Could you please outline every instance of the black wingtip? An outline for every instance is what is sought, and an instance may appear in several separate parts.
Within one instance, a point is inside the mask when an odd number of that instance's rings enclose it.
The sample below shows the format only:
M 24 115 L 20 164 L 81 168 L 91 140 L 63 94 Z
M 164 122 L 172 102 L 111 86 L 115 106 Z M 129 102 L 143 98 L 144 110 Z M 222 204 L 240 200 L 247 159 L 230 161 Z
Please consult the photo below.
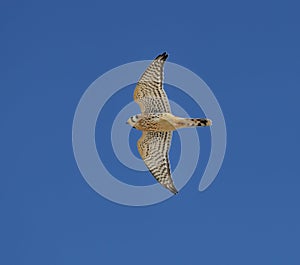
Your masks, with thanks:
M 175 195 L 179 193 L 178 192 L 174 185 L 174 184 L 171 185 L 166 187 Z
M 168 54 L 165 52 L 161 54 L 156 57 L 155 60 L 159 59 L 164 61 L 168 58 Z

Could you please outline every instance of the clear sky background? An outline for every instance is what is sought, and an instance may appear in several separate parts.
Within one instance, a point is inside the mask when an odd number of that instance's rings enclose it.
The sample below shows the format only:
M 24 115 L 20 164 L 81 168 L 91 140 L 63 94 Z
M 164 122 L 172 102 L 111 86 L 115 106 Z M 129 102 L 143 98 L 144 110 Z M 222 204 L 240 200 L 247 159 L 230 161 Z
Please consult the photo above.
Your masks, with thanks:
M 148 1 L 11 1 L 5 0 L 0 2 L 0 129 L 1 174 L 0 179 L 0 265 L 67 264 L 296 264 L 300 264 L 300 209 L 299 134 L 300 32 L 299 5 L 294 1 L 183 1 L 178 2 Z M 200 162 L 194 176 L 178 195 L 158 205 L 137 208 L 118 205 L 103 198 L 91 189 L 80 174 L 73 155 L 71 136 L 73 115 L 79 100 L 89 84 L 109 69 L 131 61 L 150 59 L 166 50 L 170 55 L 168 60 L 187 67 L 203 78 L 213 91 L 222 108 L 227 123 L 228 145 L 224 163 L 214 183 L 205 192 L 199 193 L 197 188 L 206 163 Z M 172 150 L 176 155 L 177 137 Z M 130 88 L 124 95 L 132 97 Z M 173 157 L 173 165 L 179 160 Z M 209 137 L 202 131 L 204 139 Z

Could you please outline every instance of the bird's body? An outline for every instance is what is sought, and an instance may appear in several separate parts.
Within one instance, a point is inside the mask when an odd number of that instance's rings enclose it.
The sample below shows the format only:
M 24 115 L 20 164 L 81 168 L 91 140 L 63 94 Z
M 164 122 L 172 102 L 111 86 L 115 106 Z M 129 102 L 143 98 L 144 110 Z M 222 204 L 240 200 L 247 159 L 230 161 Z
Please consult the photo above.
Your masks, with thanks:
M 155 58 L 155 59 L 146 70 L 138 82 L 134 92 L 134 99 L 139 105 L 141 109 L 141 114 L 138 114 L 129 118 L 127 122 L 128 124 L 137 129 L 143 131 L 142 137 L 138 140 L 137 144 L 138 150 L 141 156 L 149 170 L 158 182 L 175 194 L 178 192 L 174 185 L 171 175 L 168 154 L 171 142 L 172 135 L 172 131 L 182 128 L 201 126 L 209 126 L 212 124 L 211 120 L 204 118 L 183 118 L 175 116 L 172 114 L 167 96 L 162 86 L 163 74 L 163 65 L 168 56 L 166 53 L 163 53 Z
M 129 119 L 134 122 L 134 128 L 143 131 L 161 131 L 163 132 L 176 130 L 182 128 L 202 126 L 207 126 L 211 125 L 211 121 L 207 119 L 193 118 L 183 118 L 175 116 L 170 113 L 153 113 L 149 114 L 140 114 L 133 116 Z

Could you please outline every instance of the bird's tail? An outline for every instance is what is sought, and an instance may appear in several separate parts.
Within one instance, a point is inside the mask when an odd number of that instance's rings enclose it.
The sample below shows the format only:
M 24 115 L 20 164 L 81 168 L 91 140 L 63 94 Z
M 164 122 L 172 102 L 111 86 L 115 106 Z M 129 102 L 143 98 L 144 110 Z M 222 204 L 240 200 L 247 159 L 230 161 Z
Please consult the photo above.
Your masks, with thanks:
M 182 118 L 177 124 L 177 128 L 193 127 L 204 126 L 210 126 L 212 125 L 212 121 L 210 119 L 202 118 Z

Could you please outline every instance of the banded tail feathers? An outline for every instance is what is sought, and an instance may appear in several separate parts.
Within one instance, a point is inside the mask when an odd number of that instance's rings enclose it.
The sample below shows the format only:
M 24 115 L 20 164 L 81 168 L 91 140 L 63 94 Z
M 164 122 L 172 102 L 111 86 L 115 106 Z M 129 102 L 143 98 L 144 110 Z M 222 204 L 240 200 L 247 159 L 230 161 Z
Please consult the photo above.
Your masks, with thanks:
M 202 118 L 180 118 L 180 119 L 177 123 L 176 129 L 177 128 L 195 127 L 204 126 L 210 126 L 212 125 L 212 121 L 210 119 Z

